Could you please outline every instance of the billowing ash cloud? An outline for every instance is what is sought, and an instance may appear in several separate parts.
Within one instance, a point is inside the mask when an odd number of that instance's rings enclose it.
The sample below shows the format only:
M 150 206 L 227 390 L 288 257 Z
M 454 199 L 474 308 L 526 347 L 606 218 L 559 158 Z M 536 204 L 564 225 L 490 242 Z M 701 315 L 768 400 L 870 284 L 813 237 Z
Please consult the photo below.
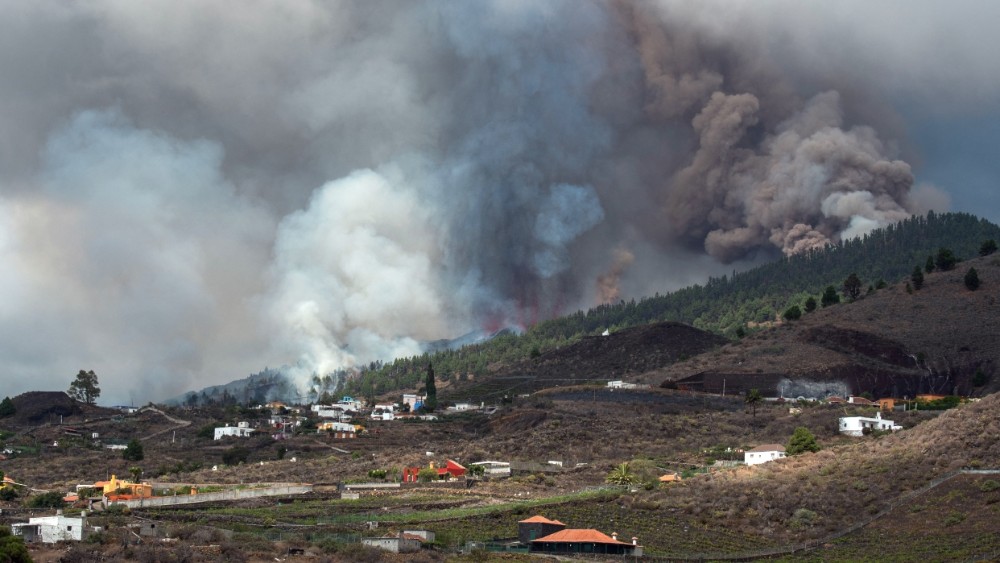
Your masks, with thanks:
M 759 121 L 761 101 L 752 94 L 727 95 L 716 91 L 691 123 L 699 138 L 699 146 L 691 163 L 673 177 L 666 205 L 672 224 L 679 235 L 704 237 L 705 251 L 728 262 L 769 243 L 789 254 L 820 248 L 845 236 L 855 236 L 910 216 L 903 204 L 914 180 L 909 164 L 886 156 L 887 149 L 870 127 L 858 126 L 845 130 L 836 92 L 818 93 L 800 110 L 781 123 L 757 145 L 747 143 L 747 137 Z
M 62 389 L 80 368 L 98 372 L 110 402 L 156 399 L 285 363 L 301 379 L 330 370 L 419 352 L 423 341 L 532 322 L 573 309 L 669 289 L 767 257 L 798 252 L 866 232 L 916 212 L 947 206 L 947 197 L 931 186 L 917 186 L 891 94 L 920 85 L 932 88 L 936 73 L 905 73 L 916 61 L 865 21 L 830 17 L 839 30 L 880 37 L 890 59 L 858 66 L 860 39 L 831 54 L 808 44 L 826 20 L 779 2 L 747 5 L 619 0 L 361 2 L 113 1 L 74 3 L 41 0 L 5 4 L 0 34 L 0 269 L 0 353 L 10 394 L 34 387 Z M 970 103 L 990 104 L 982 95 L 956 92 L 948 81 L 949 94 Z M 998 73 L 980 72 L 970 88 L 980 93 Z M 967 59 L 987 70 L 992 57 Z M 915 10 L 932 19 L 934 8 L 919 5 Z M 893 69 L 891 85 L 876 80 Z

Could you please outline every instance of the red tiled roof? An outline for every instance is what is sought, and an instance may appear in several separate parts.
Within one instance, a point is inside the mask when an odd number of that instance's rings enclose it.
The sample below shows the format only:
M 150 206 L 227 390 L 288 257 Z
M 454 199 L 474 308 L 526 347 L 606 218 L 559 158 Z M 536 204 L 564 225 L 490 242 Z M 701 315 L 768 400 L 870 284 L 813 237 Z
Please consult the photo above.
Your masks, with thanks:
M 556 520 L 551 520 L 544 517 L 540 515 L 537 515 L 530 518 L 521 521 L 518 523 L 532 523 L 551 524 L 565 526 L 565 524 Z
M 764 444 L 752 449 L 746 451 L 751 453 L 758 452 L 762 452 L 775 451 L 784 452 L 786 447 L 778 444 Z
M 630 545 L 619 541 L 597 530 L 591 529 L 566 529 L 532 541 L 534 542 L 563 543 L 592 543 L 613 544 Z

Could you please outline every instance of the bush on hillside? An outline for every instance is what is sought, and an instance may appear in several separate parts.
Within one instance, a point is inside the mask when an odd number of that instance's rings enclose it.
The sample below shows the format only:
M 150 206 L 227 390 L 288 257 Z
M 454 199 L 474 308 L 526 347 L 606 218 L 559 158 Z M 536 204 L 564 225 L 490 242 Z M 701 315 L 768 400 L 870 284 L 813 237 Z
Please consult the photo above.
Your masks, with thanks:
M 813 433 L 807 427 L 797 427 L 792 436 L 786 449 L 786 453 L 790 456 L 808 452 L 818 452 L 820 448 Z
M 62 508 L 66 502 L 63 501 L 64 493 L 57 491 L 53 491 L 31 496 L 26 505 L 31 508 Z
M 946 271 L 953 269 L 958 261 L 952 250 L 943 247 L 939 249 L 934 261 L 937 270 Z
M 239 446 L 235 446 L 224 452 L 222 456 L 222 460 L 226 465 L 235 466 L 246 462 L 249 456 L 249 450 Z
M 922 288 L 924 281 L 924 275 L 919 266 L 915 266 L 910 278 L 912 285 L 913 289 L 919 290 Z
M 992 254 L 996 252 L 998 248 L 996 241 L 992 239 L 988 239 L 984 241 L 979 250 L 979 256 L 987 256 Z
M 966 288 L 972 291 L 977 290 L 980 286 L 980 281 L 978 275 L 978 273 L 975 268 L 970 267 L 964 277 L 964 283 Z
M 784 319 L 791 321 L 800 319 L 802 314 L 801 309 L 797 305 L 793 305 L 786 310 L 783 315 Z

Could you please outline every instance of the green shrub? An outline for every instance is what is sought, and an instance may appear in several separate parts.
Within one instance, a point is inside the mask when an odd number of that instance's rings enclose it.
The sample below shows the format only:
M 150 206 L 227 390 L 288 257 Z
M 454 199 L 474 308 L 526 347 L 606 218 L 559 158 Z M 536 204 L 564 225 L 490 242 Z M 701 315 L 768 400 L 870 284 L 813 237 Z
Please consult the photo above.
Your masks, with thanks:
M 956 511 L 952 511 L 949 515 L 945 517 L 944 522 L 943 522 L 945 526 L 952 526 L 958 524 L 962 522 L 966 519 L 965 515 L 961 513 Z
M 28 507 L 33 508 L 62 508 L 66 502 L 63 501 L 64 493 L 57 491 L 51 491 L 30 497 L 27 503 Z
M 990 479 L 980 483 L 979 488 L 982 492 L 990 492 L 995 490 L 1000 489 L 1000 483 L 995 480 Z
M 0 561 L 12 563 L 31 563 L 32 559 L 21 537 L 15 536 L 11 533 L 9 526 L 0 526 Z
M 249 456 L 249 451 L 245 448 L 238 446 L 236 446 L 224 452 L 222 456 L 222 461 L 227 465 L 234 466 L 246 462 Z
M 789 521 L 789 524 L 792 529 L 799 529 L 811 527 L 815 524 L 818 519 L 817 513 L 811 510 L 804 508 L 798 508 L 793 514 Z

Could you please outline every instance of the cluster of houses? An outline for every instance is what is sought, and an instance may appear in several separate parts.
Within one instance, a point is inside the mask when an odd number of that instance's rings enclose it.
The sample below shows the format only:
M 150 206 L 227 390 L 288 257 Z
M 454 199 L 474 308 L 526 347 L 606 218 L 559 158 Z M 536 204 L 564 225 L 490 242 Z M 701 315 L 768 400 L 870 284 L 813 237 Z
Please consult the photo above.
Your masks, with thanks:
M 317 424 L 317 432 L 327 432 L 333 439 L 350 439 L 365 431 L 364 426 L 356 422 L 366 419 L 380 421 L 405 420 L 409 419 L 436 420 L 438 415 L 423 413 L 422 408 L 426 399 L 426 395 L 414 394 L 403 394 L 400 403 L 378 403 L 368 410 L 362 401 L 346 396 L 335 404 L 315 404 L 310 407 L 309 415 L 322 420 Z M 270 409 L 272 413 L 266 424 L 253 427 L 246 421 L 238 422 L 234 425 L 227 424 L 214 429 L 214 440 L 220 440 L 228 437 L 247 438 L 259 432 L 270 432 L 272 437 L 279 440 L 285 438 L 289 433 L 302 426 L 307 418 L 298 407 L 291 407 L 276 401 L 259 406 L 260 409 Z M 487 407 L 482 402 L 478 405 L 466 402 L 460 402 L 449 406 L 442 411 L 447 414 L 479 410 L 489 413 L 496 407 Z

